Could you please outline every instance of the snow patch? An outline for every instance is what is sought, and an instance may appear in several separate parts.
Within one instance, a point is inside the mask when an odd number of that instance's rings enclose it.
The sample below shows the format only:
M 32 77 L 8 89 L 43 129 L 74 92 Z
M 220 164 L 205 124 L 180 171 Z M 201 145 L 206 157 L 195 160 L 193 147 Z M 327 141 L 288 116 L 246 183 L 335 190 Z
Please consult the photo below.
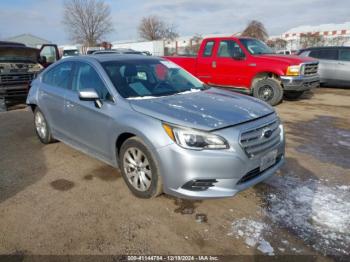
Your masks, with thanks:
M 232 223 L 232 232 L 228 235 L 237 235 L 245 239 L 246 244 L 251 247 L 256 247 L 260 251 L 265 254 L 274 255 L 274 249 L 267 240 L 265 240 L 263 236 L 266 231 L 266 233 L 270 232 L 270 227 L 265 223 L 249 219 L 243 218 Z
M 279 225 L 290 229 L 307 243 L 311 245 L 317 250 L 328 255 L 350 255 L 350 191 L 348 186 L 334 186 L 332 187 L 324 185 L 314 180 L 309 180 L 303 181 L 298 178 L 290 176 L 280 177 L 276 176 L 266 182 L 276 188 L 276 192 L 268 194 L 267 198 L 268 206 L 266 213 L 273 222 Z

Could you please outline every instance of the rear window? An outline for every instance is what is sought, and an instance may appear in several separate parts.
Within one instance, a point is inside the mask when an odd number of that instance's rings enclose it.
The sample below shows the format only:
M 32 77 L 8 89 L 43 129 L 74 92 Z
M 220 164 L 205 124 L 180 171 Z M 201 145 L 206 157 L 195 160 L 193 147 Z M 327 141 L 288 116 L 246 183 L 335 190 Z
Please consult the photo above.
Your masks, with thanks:
M 205 46 L 203 55 L 204 57 L 208 57 L 212 56 L 214 45 L 215 42 L 213 41 L 208 41 Z
M 318 50 L 312 50 L 309 55 L 311 57 L 319 59 L 330 60 L 337 60 L 338 58 L 338 51 L 335 49 L 322 49 Z

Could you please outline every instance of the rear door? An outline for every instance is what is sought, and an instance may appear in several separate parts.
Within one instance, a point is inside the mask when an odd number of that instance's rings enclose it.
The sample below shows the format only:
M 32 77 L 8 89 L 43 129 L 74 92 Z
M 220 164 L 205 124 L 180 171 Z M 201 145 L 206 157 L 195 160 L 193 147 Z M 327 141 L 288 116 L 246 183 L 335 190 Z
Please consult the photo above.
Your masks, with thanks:
M 208 84 L 212 82 L 214 70 L 212 69 L 216 67 L 216 65 L 214 59 L 214 50 L 216 45 L 216 41 L 214 40 L 209 39 L 203 41 L 203 47 L 198 55 L 197 60 L 197 67 L 196 76 L 202 81 Z
M 106 159 L 110 159 L 110 150 L 111 146 L 109 142 L 110 141 L 111 119 L 112 109 L 115 105 L 108 89 L 105 83 L 94 66 L 87 62 L 75 62 L 75 68 L 74 75 L 72 78 L 71 90 L 66 93 L 64 109 L 65 115 L 64 123 L 65 133 L 68 135 L 71 142 L 88 151 L 101 156 Z M 84 89 L 95 89 L 99 96 L 103 106 L 100 108 L 96 107 L 94 101 L 80 101 L 78 92 Z
M 319 67 L 319 72 L 321 80 L 321 83 L 333 83 L 337 81 L 336 72 L 336 67 L 338 63 L 338 50 L 336 49 L 326 49 L 322 48 L 322 49 L 311 50 L 309 54 L 309 56 L 320 60 Z
M 57 133 L 61 137 L 63 133 L 64 117 L 64 97 L 66 93 L 70 87 L 71 82 L 71 78 L 73 71 L 73 62 L 65 62 L 59 64 L 43 74 L 41 81 L 42 83 L 39 90 L 39 106 L 44 113 L 49 123 L 53 133 Z
M 339 51 L 339 58 L 337 62 L 336 69 L 336 77 L 340 84 L 349 85 L 350 83 L 350 48 L 341 48 Z

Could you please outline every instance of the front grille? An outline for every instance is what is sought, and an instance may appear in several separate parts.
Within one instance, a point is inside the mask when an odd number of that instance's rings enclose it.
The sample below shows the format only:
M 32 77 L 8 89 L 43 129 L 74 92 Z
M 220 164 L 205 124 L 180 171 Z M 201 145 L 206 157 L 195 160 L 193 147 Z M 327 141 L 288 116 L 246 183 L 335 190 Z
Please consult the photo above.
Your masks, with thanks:
M 303 75 L 309 76 L 310 75 L 314 75 L 318 73 L 318 63 L 311 63 L 309 64 L 304 64 L 303 67 Z
M 257 128 L 246 131 L 241 134 L 240 138 L 240 142 L 241 146 L 248 156 L 252 157 L 261 153 L 268 151 L 275 146 L 280 143 L 280 133 L 281 131 L 279 127 L 279 121 L 275 119 L 275 121 L 268 123 Z
M 33 74 L 2 74 L 4 75 L 0 75 L 0 84 L 16 84 L 27 83 L 33 79 Z
M 237 183 L 237 185 L 242 184 L 251 180 L 258 177 L 259 176 L 265 172 L 272 168 L 279 163 L 282 159 L 283 155 L 281 153 L 276 159 L 276 163 L 272 166 L 266 170 L 262 171 L 261 172 L 259 167 L 252 170 L 242 177 Z

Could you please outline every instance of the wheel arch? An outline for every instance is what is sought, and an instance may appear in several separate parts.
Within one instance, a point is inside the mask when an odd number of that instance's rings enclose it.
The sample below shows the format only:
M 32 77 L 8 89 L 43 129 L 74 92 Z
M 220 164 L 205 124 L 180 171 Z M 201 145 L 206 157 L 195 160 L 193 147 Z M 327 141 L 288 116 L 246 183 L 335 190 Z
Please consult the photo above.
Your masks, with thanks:
M 117 138 L 115 144 L 116 152 L 116 156 L 118 159 L 119 155 L 119 154 L 121 147 L 126 140 L 132 137 L 138 136 L 136 134 L 129 132 L 123 132 L 125 133 L 121 133 Z
M 253 91 L 254 85 L 256 82 L 262 79 L 272 78 L 273 79 L 278 80 L 279 82 L 281 81 L 280 76 L 280 74 L 276 72 L 272 71 L 265 71 L 254 74 L 256 75 L 252 78 L 251 85 L 251 91 Z
M 36 104 L 30 103 L 32 104 L 27 104 L 27 107 L 28 105 L 31 109 L 34 114 L 34 112 L 37 106 Z

